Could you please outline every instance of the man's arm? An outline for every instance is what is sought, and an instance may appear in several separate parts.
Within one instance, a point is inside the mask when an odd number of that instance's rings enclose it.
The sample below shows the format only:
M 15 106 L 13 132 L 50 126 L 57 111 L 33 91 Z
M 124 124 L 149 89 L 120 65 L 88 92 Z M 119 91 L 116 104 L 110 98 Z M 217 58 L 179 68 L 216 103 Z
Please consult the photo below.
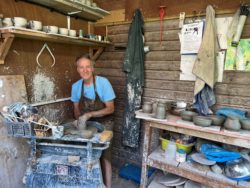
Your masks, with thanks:
M 74 115 L 75 119 L 78 119 L 79 118 L 81 114 L 80 111 L 79 102 L 75 102 L 73 103 L 74 109 Z

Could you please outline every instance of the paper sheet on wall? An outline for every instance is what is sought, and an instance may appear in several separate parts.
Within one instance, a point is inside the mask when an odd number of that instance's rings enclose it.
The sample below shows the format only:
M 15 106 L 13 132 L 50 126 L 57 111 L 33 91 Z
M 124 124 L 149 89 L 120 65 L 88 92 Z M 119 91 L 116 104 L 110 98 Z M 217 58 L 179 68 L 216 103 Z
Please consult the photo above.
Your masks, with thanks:
M 203 21 L 195 23 L 187 24 L 184 25 L 181 31 L 181 54 L 197 54 L 200 47 L 201 41 L 202 43 L 202 38 L 204 22 Z
M 227 34 L 228 28 L 232 20 L 232 17 L 224 17 L 220 18 L 216 18 L 217 34 L 218 41 L 220 49 L 227 49 Z
M 180 80 L 184 80 L 193 81 L 196 79 L 196 76 L 193 74 L 192 73 L 193 66 L 196 58 L 198 56 L 196 55 L 181 55 L 181 67 Z
M 222 18 L 216 18 L 217 32 L 217 36 L 220 48 L 221 49 L 227 49 L 227 31 L 230 24 L 232 20 L 232 17 L 224 17 Z M 180 80 L 186 80 L 193 81 L 197 78 L 192 73 L 193 66 L 197 55 L 192 55 L 181 55 L 181 69 Z M 218 53 L 217 60 L 218 78 L 217 82 L 222 82 L 223 77 L 223 73 L 225 57 L 225 51 L 221 51 Z M 181 44 L 181 49 L 185 47 L 182 46 L 185 45 L 187 46 L 184 48 L 189 48 L 188 44 L 185 44 L 185 41 L 183 37 L 183 31 L 185 30 L 182 30 L 182 33 L 179 34 L 179 36 Z M 185 26 L 189 28 L 193 28 L 196 26 L 194 25 L 187 24 L 183 26 L 184 27 Z M 182 51 L 181 54 L 183 54 Z

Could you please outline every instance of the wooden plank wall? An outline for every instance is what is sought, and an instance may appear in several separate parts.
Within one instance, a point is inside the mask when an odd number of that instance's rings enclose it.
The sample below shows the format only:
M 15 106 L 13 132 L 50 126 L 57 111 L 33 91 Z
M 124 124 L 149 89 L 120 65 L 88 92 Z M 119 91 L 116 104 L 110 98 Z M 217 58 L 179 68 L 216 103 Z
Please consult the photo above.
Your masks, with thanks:
M 187 0 L 156 0 L 152 1 L 148 0 L 127 0 L 126 3 L 126 20 L 131 20 L 133 16 L 135 8 L 140 8 L 143 14 L 144 18 L 154 18 L 159 17 L 159 6 L 166 6 L 165 9 L 165 16 L 170 17 L 176 16 L 179 17 L 179 13 L 185 11 L 186 15 L 190 15 L 197 16 L 200 14 L 205 14 L 205 11 L 208 4 L 212 5 L 215 9 L 217 13 L 219 12 L 223 12 L 232 13 L 233 10 L 233 12 L 243 3 L 249 4 L 250 2 L 249 0 L 245 0 L 244 2 L 240 0 L 191 0 L 193 1 Z
M 243 0 L 245 1 L 239 0 L 191 0 L 193 1 L 187 0 L 153 0 L 155 1 L 149 0 L 111 0 L 107 1 L 103 0 L 94 0 L 99 6 L 104 9 L 109 10 L 125 9 L 125 20 L 128 21 L 132 20 L 134 13 L 135 9 L 139 8 L 142 12 L 145 19 L 152 19 L 159 18 L 159 6 L 165 6 L 165 17 L 179 17 L 179 13 L 185 11 L 186 15 L 191 16 L 195 16 L 204 15 L 207 4 L 213 5 L 217 12 L 224 13 L 232 13 L 243 3 L 250 4 L 250 0 Z
M 194 82 L 190 81 L 179 81 L 180 67 L 180 45 L 178 37 L 178 20 L 165 20 L 164 25 L 163 40 L 160 46 L 160 33 L 159 31 L 160 25 L 159 21 L 145 23 L 145 40 L 151 51 L 146 54 L 145 66 L 146 78 L 146 84 L 144 90 L 143 101 L 152 100 L 163 100 L 170 101 L 183 100 L 188 102 L 192 102 L 193 98 Z M 100 57 L 96 64 L 96 72 L 109 78 L 109 79 L 114 87 L 117 97 L 116 102 L 115 123 L 113 151 L 113 162 L 118 165 L 120 165 L 126 162 L 132 162 L 140 164 L 142 147 L 134 149 L 125 148 L 122 144 L 122 131 L 124 106 L 125 86 L 125 75 L 122 70 L 125 49 L 119 48 L 120 49 L 114 47 L 121 46 L 126 47 L 129 27 L 129 24 L 108 26 L 109 36 L 114 45 L 106 49 L 104 53 Z M 229 71 L 225 71 L 223 82 L 216 84 L 216 89 L 217 107 L 228 106 L 247 109 L 250 113 L 250 72 Z M 244 29 L 242 38 L 250 37 L 250 18 L 248 18 Z M 157 142 L 157 136 L 156 136 L 153 143 Z

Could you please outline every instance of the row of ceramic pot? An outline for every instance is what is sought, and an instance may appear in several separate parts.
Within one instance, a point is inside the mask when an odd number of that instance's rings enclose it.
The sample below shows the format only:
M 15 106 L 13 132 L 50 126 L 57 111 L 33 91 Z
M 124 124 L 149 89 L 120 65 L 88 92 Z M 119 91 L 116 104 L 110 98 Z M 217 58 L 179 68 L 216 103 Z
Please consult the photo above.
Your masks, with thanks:
M 27 28 L 38 31 L 42 31 L 41 30 L 48 33 L 58 34 L 58 33 L 62 35 L 68 35 L 74 37 L 76 37 L 76 30 L 69 29 L 65 28 L 60 28 L 56 26 L 43 26 L 41 21 L 33 20 L 28 21 L 26 18 L 21 17 L 17 17 L 11 18 L 6 17 L 1 20 L 1 24 L 0 25 L 3 27 L 9 27 L 14 26 L 16 27 Z
M 166 119 L 166 102 L 162 101 L 160 102 L 144 102 L 143 106 L 142 107 L 142 111 L 145 113 L 154 114 L 154 117 L 158 119 Z
M 186 121 L 193 121 L 195 125 L 201 126 L 205 127 L 213 125 L 216 126 L 223 126 L 227 129 L 237 131 L 241 129 L 241 128 L 245 130 L 250 130 L 250 119 L 240 119 L 236 117 L 228 117 L 226 118 L 222 116 L 211 115 L 207 116 L 199 116 L 196 112 L 190 111 L 182 111 L 181 114 L 182 119 Z

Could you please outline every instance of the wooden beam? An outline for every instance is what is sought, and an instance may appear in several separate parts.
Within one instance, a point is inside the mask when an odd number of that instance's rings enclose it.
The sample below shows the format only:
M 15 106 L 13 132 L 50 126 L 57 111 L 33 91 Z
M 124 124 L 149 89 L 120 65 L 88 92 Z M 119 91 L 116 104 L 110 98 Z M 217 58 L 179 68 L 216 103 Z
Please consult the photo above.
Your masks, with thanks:
M 99 47 L 95 53 L 94 54 L 94 49 L 92 48 L 89 49 L 89 54 L 91 59 L 95 61 L 96 60 L 97 60 L 99 56 L 100 56 L 104 49 L 105 48 L 101 47 L 100 48 Z
M 2 38 L 3 42 L 1 42 L 0 47 L 0 64 L 4 64 L 5 58 L 10 48 L 14 38 L 14 35 L 8 34 L 9 35 L 5 35 L 3 38 L 1 35 L 1 40 Z

